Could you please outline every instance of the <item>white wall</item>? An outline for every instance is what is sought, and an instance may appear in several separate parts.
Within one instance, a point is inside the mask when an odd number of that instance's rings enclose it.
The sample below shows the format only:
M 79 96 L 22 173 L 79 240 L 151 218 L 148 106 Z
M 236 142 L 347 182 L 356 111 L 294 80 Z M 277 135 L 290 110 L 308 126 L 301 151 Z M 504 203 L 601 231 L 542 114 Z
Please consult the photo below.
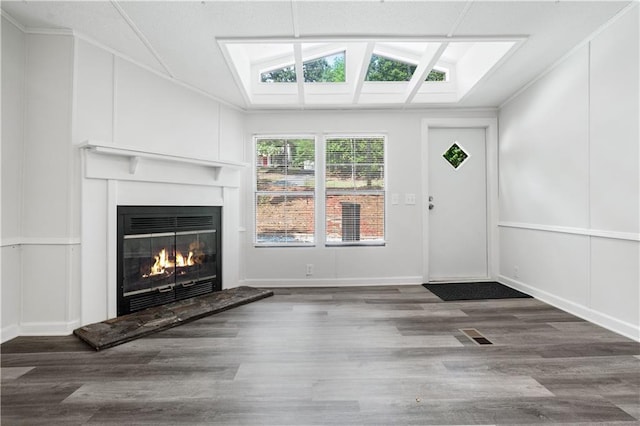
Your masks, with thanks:
M 73 225 L 73 163 L 70 147 L 72 96 L 73 38 L 64 35 L 48 36 L 24 33 L 6 22 L 3 28 L 3 104 L 8 101 L 12 105 L 3 105 L 3 125 L 8 123 L 8 139 L 3 127 L 3 149 L 10 153 L 3 163 L 3 187 L 7 184 L 12 185 L 3 198 L 3 210 L 9 213 L 3 224 L 3 242 L 8 236 L 15 243 L 9 248 L 3 247 L 3 263 L 11 265 L 3 274 L 2 282 L 3 304 L 9 307 L 3 315 L 3 331 L 10 326 L 12 333 L 3 333 L 2 340 L 7 340 L 17 334 L 35 334 L 68 333 L 78 324 L 72 301 L 77 295 L 78 238 Z M 13 81 L 9 84 L 5 79 L 4 70 Z M 5 41 L 10 44 L 5 52 Z
M 21 228 L 23 159 L 24 127 L 24 85 L 25 63 L 25 37 L 23 33 L 3 17 L 1 25 L 2 35 L 2 68 L 1 72 L 2 80 L 2 141 L 0 158 L 1 182 L 1 252 L 0 256 L 1 272 L 1 342 L 16 337 L 19 331 L 21 294 L 20 288 L 21 276 Z
M 76 90 L 76 116 L 73 139 L 76 145 L 88 140 L 118 148 L 130 148 L 140 151 L 206 160 L 243 160 L 242 114 L 208 97 L 180 85 L 81 39 L 77 43 Z M 80 322 L 86 324 L 116 316 L 115 234 L 117 205 L 223 205 L 223 287 L 235 287 L 239 281 L 238 250 L 239 172 L 224 170 L 219 181 L 213 181 L 211 169 L 194 165 L 141 159 L 135 174 L 130 174 L 128 159 L 119 157 L 80 152 L 82 165 L 80 206 L 82 235 Z
M 499 117 L 500 141 L 500 269 L 503 280 L 549 302 L 635 339 L 640 338 L 640 215 L 639 112 L 639 9 L 638 5 L 621 17 L 502 108 Z
M 397 111 L 393 112 L 356 111 L 324 112 L 305 111 L 299 112 L 250 114 L 246 121 L 246 162 L 253 162 L 253 135 L 268 134 L 288 135 L 305 134 L 316 134 L 320 142 L 323 133 L 344 133 L 348 134 L 369 133 L 383 134 L 387 136 L 386 245 L 370 247 L 325 247 L 321 241 L 314 247 L 292 248 L 254 247 L 253 188 L 253 170 L 248 170 L 244 176 L 247 190 L 243 203 L 243 225 L 246 230 L 243 240 L 243 269 L 245 282 L 250 285 L 274 286 L 293 285 L 376 285 L 389 283 L 400 284 L 417 284 L 423 282 L 423 242 L 422 231 L 423 211 L 422 166 L 421 162 L 422 120 L 429 117 L 466 116 L 471 117 L 475 115 L 458 112 Z M 405 204 L 405 194 L 416 194 L 416 205 Z M 306 264 L 314 264 L 313 276 L 306 276 Z M 400 204 L 392 205 L 391 199 L 393 194 L 399 195 Z M 318 202 L 322 203 L 323 193 L 317 193 Z M 483 114 L 491 116 L 491 112 Z
M 126 158 L 85 153 L 77 146 L 87 139 L 111 146 L 206 160 L 241 160 L 243 156 L 243 114 L 198 92 L 123 59 L 117 55 L 71 34 L 37 34 L 14 27 L 3 18 L 2 33 L 2 263 L 2 341 L 21 335 L 67 334 L 80 325 L 115 316 L 115 213 L 117 205 L 147 204 L 222 205 L 225 219 L 223 226 L 223 286 L 232 288 L 239 282 L 238 210 L 239 172 L 225 168 L 217 178 L 210 167 L 142 159 L 135 175 L 130 175 Z

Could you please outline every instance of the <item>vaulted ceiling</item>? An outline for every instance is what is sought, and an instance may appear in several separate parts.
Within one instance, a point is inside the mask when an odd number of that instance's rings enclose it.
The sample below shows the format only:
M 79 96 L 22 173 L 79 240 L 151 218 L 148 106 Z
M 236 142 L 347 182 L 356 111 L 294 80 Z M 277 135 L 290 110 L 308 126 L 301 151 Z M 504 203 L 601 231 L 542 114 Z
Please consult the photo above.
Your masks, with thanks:
M 3 1 L 1 5 L 3 14 L 28 31 L 65 29 L 110 48 L 147 67 L 244 109 L 379 107 L 393 108 L 456 107 L 496 107 L 550 66 L 631 3 L 631 1 L 472 1 L 301 1 L 148 1 L 144 2 L 112 1 L 67 2 Z M 307 41 L 360 41 L 372 43 L 398 40 L 420 42 L 452 42 L 473 39 L 512 39 L 518 41 L 517 46 L 498 62 L 463 96 L 444 102 L 437 98 L 421 97 L 417 88 L 410 95 L 411 102 L 391 102 L 382 98 L 364 105 L 347 96 L 348 102 L 327 101 L 319 104 L 307 103 L 301 94 L 292 103 L 274 102 L 255 103 L 247 94 L 237 70 L 230 61 L 223 42 L 248 40 L 257 44 L 264 40 L 285 40 L 293 45 Z

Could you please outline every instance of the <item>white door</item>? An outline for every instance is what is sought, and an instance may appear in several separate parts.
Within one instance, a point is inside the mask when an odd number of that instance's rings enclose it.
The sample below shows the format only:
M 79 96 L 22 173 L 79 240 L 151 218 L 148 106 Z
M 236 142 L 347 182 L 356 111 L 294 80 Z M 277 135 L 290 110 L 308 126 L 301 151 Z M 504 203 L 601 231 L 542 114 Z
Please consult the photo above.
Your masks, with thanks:
M 429 281 L 457 281 L 480 280 L 488 278 L 486 152 L 485 129 L 477 128 L 428 128 L 428 182 L 429 200 L 428 221 L 428 269 Z

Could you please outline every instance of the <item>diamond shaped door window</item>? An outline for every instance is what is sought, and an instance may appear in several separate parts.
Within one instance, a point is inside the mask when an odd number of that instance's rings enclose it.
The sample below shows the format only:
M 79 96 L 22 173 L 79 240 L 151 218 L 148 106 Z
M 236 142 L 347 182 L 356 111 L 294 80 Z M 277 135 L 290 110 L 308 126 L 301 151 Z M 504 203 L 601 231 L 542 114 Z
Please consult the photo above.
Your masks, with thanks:
M 454 142 L 449 148 L 443 155 L 444 159 L 455 169 L 457 169 L 469 158 L 469 154 L 468 154 L 459 146 L 457 142 Z

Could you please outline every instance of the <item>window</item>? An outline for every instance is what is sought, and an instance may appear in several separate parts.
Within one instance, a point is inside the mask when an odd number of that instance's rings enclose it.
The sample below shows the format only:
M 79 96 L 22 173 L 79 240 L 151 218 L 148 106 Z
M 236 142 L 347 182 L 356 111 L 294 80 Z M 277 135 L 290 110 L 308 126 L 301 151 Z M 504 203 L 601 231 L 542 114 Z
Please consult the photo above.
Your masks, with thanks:
M 385 243 L 385 184 L 384 163 L 385 137 L 333 137 L 326 139 L 325 154 L 325 186 L 326 240 L 327 244 L 350 244 Z
M 308 61 L 303 63 L 304 78 L 306 83 L 313 82 L 328 82 L 332 83 L 337 82 L 345 82 L 345 52 L 343 51 L 338 53 Z
M 297 82 L 296 78 L 295 67 L 292 65 L 288 66 L 265 72 L 261 73 L 261 82 L 266 83 L 286 83 Z
M 455 169 L 457 169 L 466 161 L 469 156 L 462 147 L 459 146 L 457 142 L 454 142 L 443 154 L 444 159 Z
M 378 36 L 375 40 L 366 37 L 326 38 L 319 37 L 301 38 L 278 37 L 216 39 L 249 107 L 263 108 L 274 105 L 285 105 L 290 108 L 306 107 L 333 108 L 353 108 L 359 105 L 398 108 L 404 105 L 457 104 L 491 72 L 497 69 L 503 59 L 525 42 L 525 37 L 455 38 L 440 39 L 429 37 L 418 37 Z
M 390 81 L 399 82 L 410 81 L 413 74 L 418 66 L 415 65 L 391 59 L 381 56 L 373 54 L 371 58 L 365 81 Z
M 326 82 L 333 83 L 345 82 L 345 51 L 340 52 L 318 58 L 303 62 L 304 83 Z M 295 66 L 294 64 L 260 73 L 260 81 L 263 83 L 293 83 L 297 82 Z
M 448 80 L 447 79 L 447 74 L 445 71 L 435 70 L 437 69 L 432 69 L 427 76 L 428 77 L 424 80 L 427 81 L 434 81 L 439 82 Z
M 255 215 L 255 244 L 260 245 L 313 245 L 315 241 L 315 138 L 256 138 Z

